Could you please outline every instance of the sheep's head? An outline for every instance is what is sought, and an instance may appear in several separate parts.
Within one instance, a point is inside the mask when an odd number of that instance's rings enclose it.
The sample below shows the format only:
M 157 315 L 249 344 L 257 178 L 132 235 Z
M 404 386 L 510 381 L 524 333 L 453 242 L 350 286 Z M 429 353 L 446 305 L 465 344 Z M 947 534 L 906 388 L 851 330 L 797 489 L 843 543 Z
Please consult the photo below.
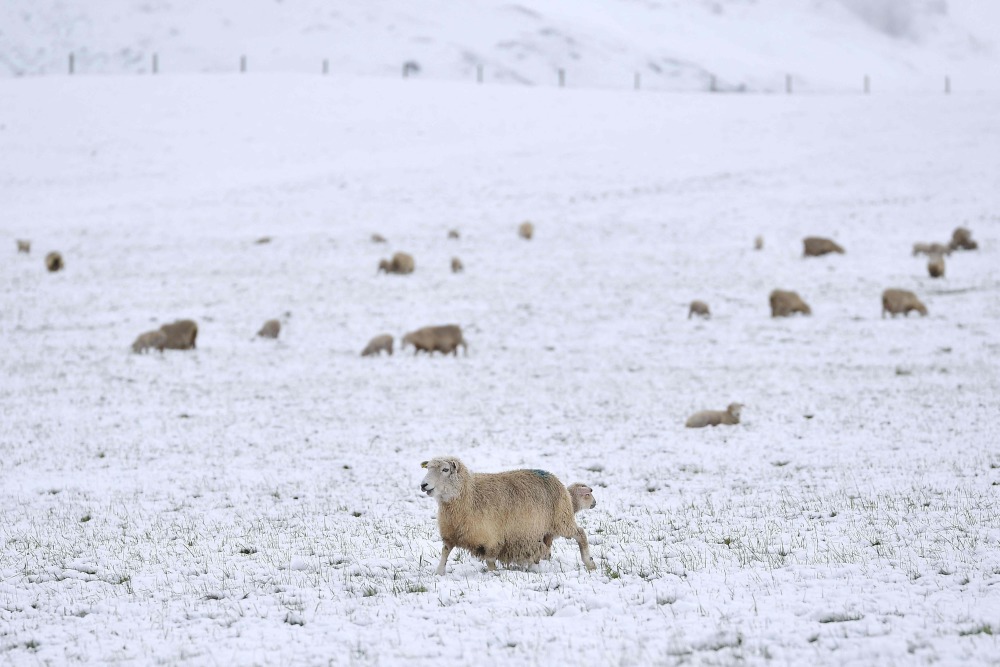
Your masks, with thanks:
M 422 462 L 420 466 L 428 471 L 420 486 L 421 490 L 431 497 L 442 503 L 449 502 L 457 497 L 460 492 L 461 482 L 460 478 L 466 470 L 463 464 L 455 457 L 441 457 Z
M 739 419 L 742 407 L 745 405 L 738 403 L 732 403 L 727 406 L 727 412 L 735 418 Z
M 918 312 L 923 316 L 925 316 L 929 313 L 926 307 L 923 303 L 918 302 L 913 305 L 914 309 Z
M 596 500 L 593 495 L 591 488 L 581 483 L 575 483 L 566 488 L 571 496 L 574 512 L 578 512 L 587 509 L 591 509 L 597 505 Z
M 385 259 L 381 259 L 378 266 L 377 272 L 384 272 L 388 273 L 391 269 L 391 265 L 389 261 Z

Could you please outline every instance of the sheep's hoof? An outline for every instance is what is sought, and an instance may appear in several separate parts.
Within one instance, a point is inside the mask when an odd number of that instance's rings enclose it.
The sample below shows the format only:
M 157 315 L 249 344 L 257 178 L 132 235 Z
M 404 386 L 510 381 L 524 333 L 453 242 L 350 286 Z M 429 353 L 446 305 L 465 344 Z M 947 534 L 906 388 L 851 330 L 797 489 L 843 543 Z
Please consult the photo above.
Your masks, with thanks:
M 596 569 L 596 563 L 592 560 L 586 564 L 586 569 L 590 571 L 592 571 Z

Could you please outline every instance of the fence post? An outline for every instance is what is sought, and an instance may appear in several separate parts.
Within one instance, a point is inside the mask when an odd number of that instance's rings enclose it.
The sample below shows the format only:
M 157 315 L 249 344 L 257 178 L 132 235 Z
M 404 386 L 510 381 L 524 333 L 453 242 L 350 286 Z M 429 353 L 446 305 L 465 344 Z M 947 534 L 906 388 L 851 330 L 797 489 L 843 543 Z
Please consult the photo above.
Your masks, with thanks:
M 950 94 L 951 90 L 950 81 L 950 77 L 946 75 L 945 78 L 945 91 L 944 89 L 945 94 Z
M 241 73 L 245 73 L 247 68 L 247 59 L 245 55 L 242 55 L 240 61 L 240 71 Z
M 792 94 L 793 90 L 792 85 L 792 77 L 790 74 L 786 74 L 786 94 Z
M 152 56 L 152 74 L 158 74 L 158 56 L 155 52 Z
M 634 89 L 636 90 L 640 90 L 641 88 L 641 74 L 637 71 L 634 76 Z
M 477 65 L 477 83 L 482 85 L 483 81 L 483 66 L 484 65 L 481 64 Z
M 329 64 L 328 59 L 324 59 L 322 65 L 322 71 L 323 75 L 327 75 L 329 72 Z
M 74 73 L 74 55 L 71 51 L 68 58 L 68 73 L 73 76 Z
M 870 91 L 870 79 L 868 75 L 865 75 L 864 80 L 864 93 L 869 95 Z

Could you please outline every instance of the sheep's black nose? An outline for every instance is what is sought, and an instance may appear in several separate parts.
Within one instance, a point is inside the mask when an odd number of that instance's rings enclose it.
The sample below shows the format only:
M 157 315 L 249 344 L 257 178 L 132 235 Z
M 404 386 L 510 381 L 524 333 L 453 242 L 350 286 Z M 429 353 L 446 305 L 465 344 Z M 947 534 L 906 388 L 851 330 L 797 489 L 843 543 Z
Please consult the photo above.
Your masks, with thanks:
M 422 491 L 426 491 L 427 485 L 427 483 L 421 483 L 421 485 L 420 487 Z

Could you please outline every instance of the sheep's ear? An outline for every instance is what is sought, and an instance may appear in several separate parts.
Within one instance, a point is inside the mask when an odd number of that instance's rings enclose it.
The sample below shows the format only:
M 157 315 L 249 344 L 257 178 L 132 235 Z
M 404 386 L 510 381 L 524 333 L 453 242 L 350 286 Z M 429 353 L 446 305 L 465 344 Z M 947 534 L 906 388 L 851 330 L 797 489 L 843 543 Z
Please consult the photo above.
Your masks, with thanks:
M 452 472 L 457 472 L 458 466 L 457 460 L 449 460 L 448 463 L 451 468 Z
M 428 467 L 429 461 L 425 461 L 421 462 L 421 468 L 427 469 L 426 468 Z

